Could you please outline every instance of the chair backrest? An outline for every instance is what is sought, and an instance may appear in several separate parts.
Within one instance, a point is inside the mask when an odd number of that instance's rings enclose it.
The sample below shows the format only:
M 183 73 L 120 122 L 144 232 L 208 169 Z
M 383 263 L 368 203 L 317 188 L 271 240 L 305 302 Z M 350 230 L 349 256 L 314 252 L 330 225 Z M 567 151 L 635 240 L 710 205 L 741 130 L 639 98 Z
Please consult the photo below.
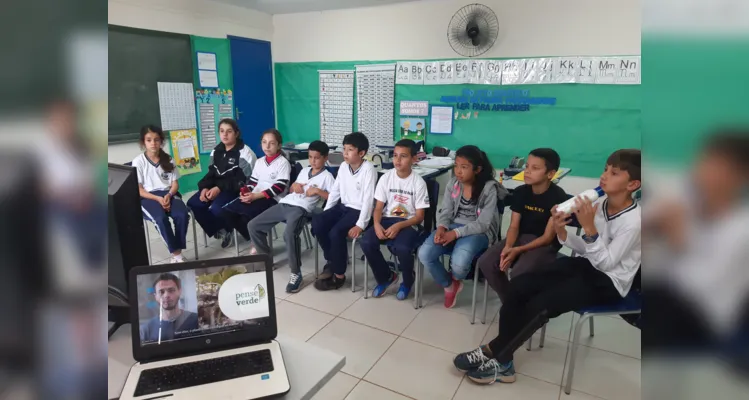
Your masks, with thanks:
M 333 166 L 338 166 L 344 162 L 344 158 L 342 153 L 332 152 L 330 152 L 328 158 L 328 165 Z
M 326 166 L 326 169 L 332 174 L 334 178 L 337 178 L 337 175 L 339 170 L 339 166 Z
M 123 164 L 126 166 L 132 166 L 132 162 L 127 162 Z
M 299 173 L 303 170 L 303 166 L 300 163 L 296 162 L 293 166 L 290 173 L 290 179 L 289 186 L 297 180 Z
M 382 170 L 391 169 L 395 168 L 394 167 L 394 163 L 390 162 L 382 162 L 381 167 Z
M 423 224 L 426 232 L 431 232 L 436 226 L 437 210 L 439 198 L 439 192 L 440 188 L 439 184 L 435 178 L 425 179 L 429 198 L 429 202 L 430 206 L 425 216 Z

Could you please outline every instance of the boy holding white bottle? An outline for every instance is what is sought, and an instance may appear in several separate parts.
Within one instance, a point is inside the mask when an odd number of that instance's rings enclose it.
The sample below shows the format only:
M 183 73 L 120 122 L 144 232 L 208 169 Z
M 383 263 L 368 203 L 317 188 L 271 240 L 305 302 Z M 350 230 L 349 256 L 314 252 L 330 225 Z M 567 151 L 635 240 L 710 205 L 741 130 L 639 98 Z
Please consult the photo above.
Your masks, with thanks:
M 453 365 L 477 383 L 515 382 L 513 354 L 532 334 L 549 320 L 567 312 L 591 306 L 602 306 L 616 303 L 629 293 L 641 262 L 641 211 L 632 194 L 641 187 L 641 151 L 634 148 L 615 151 L 608 159 L 600 181 L 600 189 L 606 194 L 599 198 L 595 190 L 583 192 L 584 196 L 578 196 L 572 209 L 584 231 L 583 237 L 568 234 L 566 227 L 571 215 L 556 209 L 567 209 L 565 204 L 552 208 L 552 217 L 558 242 L 576 251 L 580 256 L 563 258 L 511 280 L 507 295 L 500 310 L 499 335 L 488 344 L 455 357 Z

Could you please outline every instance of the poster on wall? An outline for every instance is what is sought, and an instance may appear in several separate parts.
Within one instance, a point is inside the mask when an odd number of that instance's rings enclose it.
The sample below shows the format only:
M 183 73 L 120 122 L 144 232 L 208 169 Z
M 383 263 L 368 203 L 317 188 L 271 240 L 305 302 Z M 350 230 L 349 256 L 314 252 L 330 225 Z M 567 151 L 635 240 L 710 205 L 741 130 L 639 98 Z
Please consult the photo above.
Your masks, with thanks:
M 411 69 L 410 84 L 420 85 L 424 84 L 424 70 L 423 63 L 417 62 L 413 62 L 411 65 Z
M 468 69 L 469 77 L 469 83 L 474 84 L 483 84 L 486 67 L 486 60 L 470 60 Z
M 174 130 L 170 131 L 170 137 L 172 148 L 171 153 L 179 172 L 180 176 L 183 176 L 201 172 L 200 158 L 199 158 L 197 134 L 196 129 L 189 129 L 185 130 Z
M 493 85 L 501 85 L 502 71 L 503 60 L 486 60 L 486 69 L 484 75 L 484 84 Z
M 423 118 L 401 117 L 399 127 L 400 139 L 412 139 L 414 142 L 425 141 L 427 128 L 425 119 Z
M 396 69 L 396 84 L 410 84 L 411 71 L 411 67 L 412 63 L 408 62 L 398 62 Z
M 454 84 L 454 61 L 439 61 L 439 77 L 438 84 Z
M 157 82 L 157 86 L 162 130 L 169 130 L 195 128 L 196 124 L 195 106 L 193 100 L 193 87 L 192 83 Z
M 621 57 L 619 61 L 616 82 L 618 84 L 641 84 L 640 57 Z
M 594 72 L 594 59 L 590 57 L 580 57 L 577 62 L 575 82 L 582 84 L 594 84 L 596 79 Z
M 344 136 L 350 133 L 353 127 L 354 89 L 354 70 L 319 70 L 320 135 L 320 139 L 332 146 L 342 146 Z
M 219 89 L 200 89 L 195 91 L 195 100 L 198 112 L 197 119 L 200 130 L 200 154 L 207 154 L 211 152 L 219 142 L 218 135 L 218 125 L 220 120 L 227 118 L 234 119 L 233 110 L 233 95 L 231 90 L 218 88 Z
M 400 114 L 407 116 L 428 116 L 428 111 L 429 101 L 404 101 L 406 100 L 400 102 Z
M 470 77 L 468 72 L 469 64 L 469 60 L 456 60 L 454 63 L 454 71 L 455 69 L 454 78 L 454 84 L 466 84 L 470 83 Z
M 560 57 L 556 59 L 554 67 L 554 78 L 552 83 L 562 84 L 563 83 L 576 83 L 575 79 L 577 74 L 576 69 L 578 61 L 578 57 Z
M 366 135 L 370 142 L 370 149 L 374 152 L 376 145 L 392 146 L 395 126 L 394 115 L 394 101 L 396 64 L 383 64 L 379 65 L 356 65 L 357 129 Z
M 619 61 L 619 57 L 600 57 L 594 59 L 595 83 L 598 84 L 615 84 L 617 77 L 617 68 Z
M 424 72 L 424 85 L 434 85 L 439 84 L 440 73 L 439 68 L 439 62 L 423 62 Z
M 502 85 L 516 85 L 522 83 L 521 65 L 524 65 L 524 60 L 520 60 L 515 59 L 511 60 L 505 60 L 502 66 Z
M 453 114 L 454 108 L 451 106 L 431 106 L 431 117 L 429 129 L 430 134 L 438 134 L 451 135 L 453 126 Z

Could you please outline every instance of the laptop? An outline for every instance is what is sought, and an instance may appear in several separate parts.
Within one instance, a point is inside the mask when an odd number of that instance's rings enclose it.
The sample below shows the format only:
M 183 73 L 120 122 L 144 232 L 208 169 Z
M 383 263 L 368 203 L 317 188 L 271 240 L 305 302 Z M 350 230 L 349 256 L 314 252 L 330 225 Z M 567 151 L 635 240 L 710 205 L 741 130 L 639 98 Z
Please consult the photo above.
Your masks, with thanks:
M 248 256 L 132 268 L 129 274 L 129 285 L 133 356 L 137 362 L 131 369 L 119 399 L 168 400 L 199 399 L 230 400 L 250 400 L 280 396 L 289 392 L 290 385 L 280 346 L 276 339 L 277 329 L 271 256 L 265 255 Z

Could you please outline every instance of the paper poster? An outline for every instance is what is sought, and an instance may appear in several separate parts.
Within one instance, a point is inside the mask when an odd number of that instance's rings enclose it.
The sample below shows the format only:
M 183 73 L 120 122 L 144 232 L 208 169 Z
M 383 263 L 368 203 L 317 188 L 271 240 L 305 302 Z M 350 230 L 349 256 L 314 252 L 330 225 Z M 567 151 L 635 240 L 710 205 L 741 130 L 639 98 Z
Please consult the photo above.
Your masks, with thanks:
M 410 82 L 411 70 L 410 72 L 412 63 L 408 62 L 398 62 L 396 69 L 396 84 L 409 84 Z
M 439 84 L 440 71 L 439 70 L 439 62 L 423 62 L 424 70 L 424 85 L 434 85 Z
M 454 84 L 454 61 L 439 61 L 439 84 Z
M 424 141 L 426 136 L 426 123 L 424 118 L 401 118 L 399 127 L 400 139 L 410 139 L 416 142 L 420 141 Z
M 469 83 L 476 84 L 484 84 L 484 76 L 486 68 L 486 60 L 470 60 L 468 68 L 469 78 Z
M 429 101 L 400 101 L 400 115 L 409 116 L 428 116 L 428 111 Z
M 174 130 L 170 131 L 170 136 L 172 147 L 172 156 L 178 169 L 180 176 L 192 174 L 201 172 L 201 167 L 198 152 L 198 143 L 196 129 L 189 129 L 185 130 Z
M 553 83 L 575 83 L 575 79 L 577 74 L 576 69 L 578 61 L 578 57 L 560 57 L 556 59 L 554 67 L 554 74 L 555 72 Z
M 371 152 L 376 152 L 376 145 L 392 146 L 396 123 L 395 118 L 395 102 L 394 97 L 396 64 L 382 64 L 378 65 L 356 65 L 357 129 L 368 137 Z
M 233 95 L 231 90 L 223 89 L 199 89 L 195 91 L 195 101 L 197 105 L 198 113 L 197 118 L 200 136 L 200 154 L 207 154 L 211 152 L 219 142 L 218 135 L 218 125 L 220 120 L 227 118 L 234 118 L 233 111 Z
M 641 72 L 640 65 L 641 57 L 637 56 L 633 56 L 631 57 L 621 57 L 619 61 L 616 82 L 618 84 L 641 84 Z
M 354 92 L 354 70 L 319 70 L 320 139 L 330 145 L 341 146 L 345 135 L 351 133 L 353 126 Z M 360 99 L 360 102 L 369 101 L 366 99 Z
M 447 106 L 431 106 L 430 134 L 452 134 L 453 114 L 453 107 Z
M 468 72 L 469 64 L 469 60 L 456 60 L 454 63 L 454 71 L 455 69 L 454 78 L 454 84 L 466 84 L 470 83 L 470 76 Z
M 601 57 L 594 59 L 594 68 L 596 76 L 595 84 L 615 84 L 616 82 L 620 58 L 616 57 Z
M 521 59 L 514 59 L 512 60 L 504 60 L 502 67 L 502 73 L 501 75 L 502 85 L 516 85 L 522 83 L 521 78 L 522 78 L 520 69 L 525 60 Z
M 199 79 L 200 87 L 207 88 L 219 88 L 219 82 L 218 78 L 217 71 L 199 70 Z
M 199 70 L 212 70 L 216 72 L 217 68 L 216 53 L 211 53 L 197 52 L 197 62 Z
M 486 68 L 484 76 L 484 84 L 493 85 L 501 85 L 502 70 L 503 60 L 486 60 Z
M 594 58 L 588 57 L 580 57 L 578 60 L 576 70 L 577 75 L 575 79 L 576 83 L 587 84 L 591 84 L 595 83 L 596 78 L 594 66 Z
M 424 84 L 424 68 L 423 63 L 417 62 L 411 62 L 411 69 L 410 84 L 420 85 Z
M 193 87 L 192 83 L 176 83 L 158 82 L 157 85 L 162 129 L 168 130 L 196 128 L 196 123 L 195 105 L 193 94 Z
M 534 58 L 524 59 L 520 60 L 518 84 L 535 84 L 539 83 L 536 73 L 536 66 L 540 59 Z

